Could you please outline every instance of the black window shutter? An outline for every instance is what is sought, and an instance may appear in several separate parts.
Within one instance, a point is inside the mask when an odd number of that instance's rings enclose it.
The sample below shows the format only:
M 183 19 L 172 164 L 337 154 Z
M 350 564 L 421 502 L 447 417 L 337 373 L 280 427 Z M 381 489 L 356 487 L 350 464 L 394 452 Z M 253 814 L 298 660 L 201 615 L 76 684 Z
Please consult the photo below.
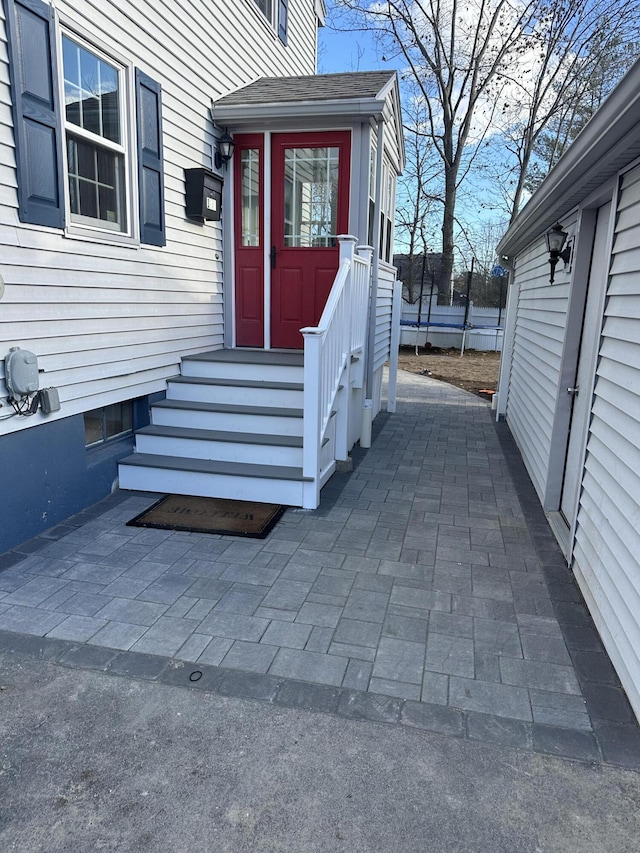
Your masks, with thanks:
M 52 8 L 39 0 L 5 0 L 8 39 L 18 183 L 19 217 L 22 222 L 59 228 L 64 227 L 62 157 L 59 96 L 57 74 L 55 37 Z
M 278 27 L 278 35 L 281 40 L 286 46 L 287 42 L 288 6 L 288 0 L 279 0 Z
M 166 244 L 164 202 L 161 85 L 136 68 L 136 100 L 140 230 L 140 243 L 162 246 Z

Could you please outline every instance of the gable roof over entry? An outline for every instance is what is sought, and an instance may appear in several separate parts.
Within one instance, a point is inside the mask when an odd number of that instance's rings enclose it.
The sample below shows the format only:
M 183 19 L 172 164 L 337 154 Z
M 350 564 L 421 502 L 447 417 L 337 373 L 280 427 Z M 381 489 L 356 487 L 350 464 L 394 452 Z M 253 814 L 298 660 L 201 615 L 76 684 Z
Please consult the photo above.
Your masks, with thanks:
M 326 100 L 361 99 L 384 99 L 383 91 L 395 78 L 395 72 L 381 71 L 344 73 L 290 77 L 262 78 L 221 98 L 216 103 L 216 109 L 223 108 L 232 105 L 264 104 Z
M 383 121 L 392 127 L 397 143 L 400 161 L 397 165 L 402 172 L 405 162 L 398 80 L 396 71 L 359 72 L 289 77 L 261 78 L 211 103 L 214 122 L 220 126 L 232 126 L 236 131 L 262 130 L 290 121 L 322 119 L 335 125 L 341 121 Z

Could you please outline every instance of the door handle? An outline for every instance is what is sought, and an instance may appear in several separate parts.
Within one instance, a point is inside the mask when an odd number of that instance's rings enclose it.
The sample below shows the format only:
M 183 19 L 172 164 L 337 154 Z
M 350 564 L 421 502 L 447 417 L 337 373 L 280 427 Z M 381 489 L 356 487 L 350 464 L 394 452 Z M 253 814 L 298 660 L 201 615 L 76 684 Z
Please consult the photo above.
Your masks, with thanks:
M 271 265 L 271 269 L 275 269 L 276 267 L 276 263 L 277 251 L 275 246 L 272 246 L 271 249 L 270 255 Z

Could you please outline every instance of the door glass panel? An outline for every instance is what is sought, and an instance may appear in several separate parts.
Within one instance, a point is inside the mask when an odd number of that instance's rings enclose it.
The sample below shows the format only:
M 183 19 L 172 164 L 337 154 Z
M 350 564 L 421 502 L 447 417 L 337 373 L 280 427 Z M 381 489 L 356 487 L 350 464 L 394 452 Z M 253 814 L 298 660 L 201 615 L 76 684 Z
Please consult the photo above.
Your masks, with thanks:
M 284 247 L 327 247 L 336 245 L 337 227 L 339 150 L 336 146 L 319 148 L 285 148 L 285 178 Z
M 260 225 L 259 206 L 259 149 L 243 149 L 241 156 L 242 217 L 242 246 L 256 247 L 260 245 L 260 238 L 259 229 Z

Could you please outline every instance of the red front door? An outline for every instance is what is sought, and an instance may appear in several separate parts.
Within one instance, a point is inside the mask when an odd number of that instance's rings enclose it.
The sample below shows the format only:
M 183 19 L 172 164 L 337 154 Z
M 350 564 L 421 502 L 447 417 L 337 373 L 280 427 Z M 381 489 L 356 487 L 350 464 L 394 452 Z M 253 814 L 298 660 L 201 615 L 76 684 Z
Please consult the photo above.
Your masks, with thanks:
M 348 232 L 350 134 L 346 132 L 279 134 L 272 137 L 271 284 L 271 346 L 277 348 L 303 348 L 301 328 L 318 324 L 339 265 L 339 251 L 336 236 Z
M 302 348 L 303 340 L 299 329 L 318 324 L 338 268 L 339 256 L 336 235 L 348 232 L 350 161 L 350 132 L 276 134 L 272 137 L 271 186 L 270 295 L 270 340 L 273 348 Z M 264 184 L 263 144 L 261 135 L 236 136 L 235 228 L 236 258 L 236 342 L 238 346 L 264 346 L 264 277 L 263 212 Z

